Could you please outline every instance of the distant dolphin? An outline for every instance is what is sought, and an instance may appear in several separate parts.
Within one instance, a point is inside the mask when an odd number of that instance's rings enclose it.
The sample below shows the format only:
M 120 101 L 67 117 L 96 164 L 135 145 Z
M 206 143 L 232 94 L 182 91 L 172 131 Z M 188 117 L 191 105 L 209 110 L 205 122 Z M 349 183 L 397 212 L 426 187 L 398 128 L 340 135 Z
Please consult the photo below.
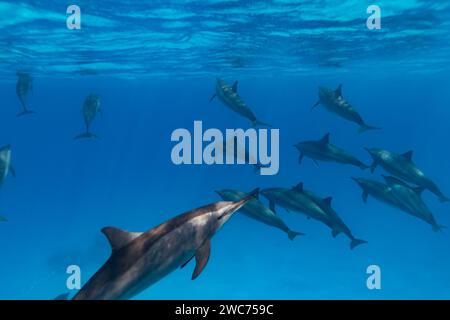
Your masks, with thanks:
M 289 211 L 292 211 L 304 214 L 309 218 L 320 221 L 332 229 L 332 236 L 334 237 L 344 230 L 340 219 L 336 219 L 337 214 L 328 209 L 332 207 L 328 205 L 326 210 L 324 204 L 330 202 L 327 198 L 324 203 L 320 203 L 311 198 L 309 195 L 301 191 L 300 186 L 302 185 L 299 185 L 293 189 L 281 188 L 270 188 L 262 190 L 261 194 L 269 200 L 271 209 L 275 212 L 275 206 L 278 205 Z M 361 244 L 365 243 L 367 241 L 356 239 L 351 235 L 351 241 L 350 248 L 352 249 Z
M 361 178 L 352 178 L 363 190 L 363 200 L 366 204 L 369 194 L 378 200 L 409 214 L 410 214 L 428 223 L 432 226 L 434 231 L 439 231 L 446 226 L 438 225 L 433 215 L 421 198 L 422 187 L 413 188 L 397 178 L 391 177 L 383 176 L 387 183 L 387 184 L 372 180 Z
M 334 162 L 356 166 L 364 170 L 365 169 L 370 168 L 355 157 L 344 150 L 330 143 L 330 135 L 328 132 L 322 139 L 315 141 L 305 141 L 297 143 L 295 146 L 300 153 L 299 162 L 301 164 L 304 156 L 311 158 L 315 161 L 317 160 L 321 161 Z
M 367 125 L 357 111 L 343 98 L 342 93 L 342 85 L 340 85 L 336 90 L 332 90 L 324 87 L 319 87 L 319 100 L 313 107 L 313 109 L 321 104 L 329 111 L 345 119 L 360 125 L 359 132 L 360 133 L 370 130 L 375 130 L 380 129 L 373 126 Z
M 285 224 L 283 220 L 279 217 L 271 210 L 265 206 L 262 202 L 257 199 L 253 199 L 240 209 L 240 213 L 241 212 L 250 217 L 267 225 L 272 226 L 286 232 L 290 240 L 293 240 L 296 236 L 300 235 L 304 235 L 304 233 L 297 232 L 293 231 Z M 246 197 L 248 195 L 246 193 L 236 190 L 226 189 L 224 190 L 216 191 L 217 194 L 222 197 L 223 200 L 228 201 L 238 201 Z
M 319 205 L 321 209 L 329 215 L 333 221 L 332 236 L 335 237 L 342 232 L 351 240 L 350 247 L 352 249 L 359 245 L 367 243 L 367 241 L 360 239 L 354 237 L 351 231 L 337 213 L 331 206 L 332 201 L 332 197 L 322 198 L 318 196 L 312 192 L 307 190 L 303 188 L 303 183 L 299 183 L 296 187 L 292 188 L 296 191 L 305 194 L 309 197 L 317 204 Z
M 23 111 L 16 115 L 19 117 L 28 114 L 33 114 L 37 112 L 29 110 L 28 109 L 26 105 L 26 100 L 28 93 L 28 92 L 33 90 L 33 80 L 31 76 L 27 73 L 18 71 L 20 72 L 17 72 L 18 79 L 16 85 L 16 93 L 18 98 L 22 105 L 23 109 Z
M 240 97 L 237 92 L 237 87 L 238 83 L 236 80 L 231 88 L 225 81 L 217 78 L 216 87 L 216 91 L 210 99 L 210 102 L 217 96 L 225 105 L 235 112 L 251 121 L 253 126 L 271 126 L 265 123 L 258 120 L 252 111 L 245 103 Z
M 217 150 L 219 150 L 223 155 L 227 156 L 227 154 L 233 154 L 235 163 L 238 163 L 238 161 L 242 161 L 244 163 L 253 163 L 253 169 L 256 174 L 260 169 L 266 167 L 260 163 L 253 154 L 250 153 L 249 150 L 240 144 L 236 135 L 233 140 L 215 140 Z
M 0 187 L 4 182 L 4 181 L 9 173 L 11 173 L 14 177 L 16 176 L 15 171 L 11 163 L 11 147 L 12 146 L 9 145 L 2 147 L 0 149 Z
M 6 217 L 2 216 L 0 216 L 0 222 L 8 222 L 8 219 Z
M 373 158 L 373 163 L 371 167 L 372 174 L 378 165 L 391 174 L 423 188 L 427 189 L 439 197 L 441 202 L 448 202 L 450 199 L 444 195 L 433 181 L 426 177 L 424 173 L 419 169 L 417 167 L 412 160 L 413 151 L 409 151 L 403 154 L 397 154 L 386 150 L 375 148 L 366 149 Z
M 210 240 L 214 235 L 232 216 L 238 210 L 257 195 L 260 190 L 256 189 L 243 199 L 236 202 L 218 202 L 192 210 L 168 221 L 144 233 L 133 233 L 110 227 L 103 228 L 102 232 L 107 236 L 112 248 L 112 254 L 108 260 L 84 286 L 75 296 L 73 300 L 102 300 L 129 299 L 164 277 L 179 267 L 184 267 L 195 256 L 196 264 L 192 279 L 198 277 L 208 262 L 210 254 Z
M 75 136 L 75 139 L 88 138 L 98 138 L 100 137 L 90 132 L 90 126 L 93 121 L 98 113 L 102 113 L 102 109 L 100 107 L 100 99 L 98 95 L 91 93 L 87 97 L 84 103 L 82 111 L 85 124 L 86 128 L 86 132 Z

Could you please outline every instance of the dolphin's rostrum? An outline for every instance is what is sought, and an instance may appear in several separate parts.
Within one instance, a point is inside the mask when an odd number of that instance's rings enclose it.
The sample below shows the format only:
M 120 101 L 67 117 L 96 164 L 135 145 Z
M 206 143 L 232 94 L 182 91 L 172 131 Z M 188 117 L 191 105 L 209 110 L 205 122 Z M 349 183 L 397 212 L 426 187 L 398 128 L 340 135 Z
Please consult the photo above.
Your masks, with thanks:
M 197 278 L 207 264 L 210 254 L 210 240 L 214 235 L 232 216 L 239 209 L 258 194 L 260 189 L 256 189 L 243 199 L 238 201 L 223 201 L 210 204 L 193 210 L 176 217 L 146 232 L 128 232 L 112 227 L 103 228 L 102 232 L 107 236 L 112 248 L 112 254 L 108 260 L 73 298 L 77 300 L 100 300 L 127 299 L 131 298 L 170 273 L 180 266 L 184 267 L 195 256 L 196 266 L 191 279 Z

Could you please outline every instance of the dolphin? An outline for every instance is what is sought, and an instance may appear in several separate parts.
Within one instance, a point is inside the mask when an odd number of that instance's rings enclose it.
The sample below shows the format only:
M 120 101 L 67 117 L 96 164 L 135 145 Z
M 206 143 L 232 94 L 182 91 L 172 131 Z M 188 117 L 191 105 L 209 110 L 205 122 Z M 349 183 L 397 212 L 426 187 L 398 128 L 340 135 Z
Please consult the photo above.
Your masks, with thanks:
M 15 170 L 11 164 L 11 148 L 10 144 L 0 148 L 0 187 L 4 182 L 4 181 L 10 172 L 14 178 L 16 176 L 15 171 Z
M 102 109 L 100 107 L 100 99 L 98 95 L 92 93 L 87 96 L 85 100 L 82 111 L 85 124 L 86 128 L 86 132 L 78 135 L 73 139 L 90 138 L 98 138 L 100 137 L 90 132 L 90 126 L 93 121 L 98 113 L 102 113 Z
M 286 232 L 290 240 L 293 240 L 296 236 L 300 235 L 304 235 L 304 233 L 297 232 L 293 231 L 285 224 L 283 220 L 261 202 L 257 199 L 253 199 L 240 209 L 240 211 L 249 217 L 261 222 L 267 225 L 272 226 Z M 215 192 L 225 201 L 238 201 L 246 197 L 248 195 L 241 191 L 229 189 L 225 189 Z
M 190 211 L 176 217 L 146 232 L 140 233 L 125 231 L 111 227 L 102 228 L 102 232 L 107 236 L 112 248 L 112 254 L 105 264 L 99 269 L 73 298 L 75 300 L 104 300 L 127 299 L 131 298 L 170 273 L 179 267 L 185 267 L 195 256 L 196 266 L 191 279 L 196 279 L 200 274 L 208 262 L 210 254 L 210 240 L 233 215 L 239 209 L 258 195 L 259 189 L 255 189 L 245 198 L 235 202 L 229 201 L 216 202 Z
M 319 87 L 319 101 L 312 107 L 313 109 L 321 104 L 330 112 L 334 113 L 339 116 L 345 119 L 355 123 L 359 125 L 360 127 L 358 132 L 361 133 L 370 130 L 374 130 L 381 129 L 376 127 L 372 126 L 366 124 L 358 112 L 343 98 L 342 93 L 342 85 L 340 85 L 336 90 L 332 90 L 328 88 L 324 87 Z
M 435 232 L 439 231 L 446 227 L 438 224 L 430 210 L 424 202 L 421 197 L 424 188 L 420 187 L 414 188 L 397 178 L 390 176 L 386 176 L 382 175 L 388 185 L 392 190 L 392 195 L 396 198 L 398 203 L 398 207 L 403 211 L 408 213 L 430 224 Z
M 307 190 L 303 188 L 303 183 L 299 183 L 294 189 L 295 191 L 300 192 L 305 194 L 312 199 L 315 203 L 319 205 L 321 209 L 327 213 L 334 220 L 332 232 L 332 236 L 335 237 L 342 232 L 351 240 L 350 247 L 352 249 L 359 245 L 367 243 L 367 241 L 360 239 L 354 237 L 351 231 L 337 213 L 331 206 L 333 197 L 322 198 L 318 196 L 312 192 Z
M 299 160 L 300 165 L 305 156 L 313 159 L 317 163 L 316 161 L 321 161 L 334 162 L 356 166 L 364 170 L 365 169 L 370 168 L 355 157 L 346 151 L 330 143 L 330 133 L 327 133 L 324 137 L 319 140 L 313 141 L 305 141 L 297 143 L 295 146 L 300 153 Z
M 20 72 L 17 72 L 18 79 L 16 85 L 16 93 L 19 100 L 22 105 L 23 109 L 24 110 L 16 115 L 19 117 L 28 114 L 33 114 L 37 112 L 28 109 L 25 102 L 28 94 L 28 92 L 33 90 L 33 78 L 27 73 L 19 71 Z
M 419 187 L 413 188 L 397 178 L 389 176 L 383 176 L 387 184 L 372 180 L 361 178 L 352 178 L 363 190 L 363 200 L 366 204 L 369 195 L 384 203 L 416 217 L 432 225 L 434 231 L 439 231 L 446 226 L 438 225 L 433 215 L 421 198 L 421 193 L 423 189 Z
M 244 147 L 238 142 L 238 138 L 236 136 L 231 140 L 219 140 L 215 141 L 217 149 L 221 151 L 225 155 L 229 154 L 233 154 L 235 163 L 239 163 L 240 160 L 244 163 L 252 163 L 254 172 L 257 173 L 260 169 L 266 167 L 260 163 L 253 154 L 250 153 L 248 149 Z
M 216 84 L 216 91 L 210 99 L 210 102 L 217 96 L 226 106 L 235 112 L 251 121 L 253 126 L 266 126 L 270 127 L 270 125 L 266 123 L 259 121 L 256 117 L 252 111 L 245 103 L 241 98 L 237 92 L 238 81 L 235 81 L 232 87 L 231 87 L 224 81 L 220 79 L 217 79 Z
M 283 188 L 270 188 L 261 190 L 261 194 L 269 200 L 270 207 L 275 213 L 275 206 L 278 205 L 282 207 L 288 211 L 292 211 L 304 214 L 310 219 L 318 220 L 328 226 L 332 231 L 333 237 L 343 231 L 343 227 L 339 224 L 339 220 L 334 216 L 328 210 L 324 210 L 324 205 L 318 203 L 307 194 L 300 189 L 302 187 L 301 184 L 291 189 Z M 349 247 L 352 249 L 358 245 L 366 242 L 362 240 L 357 239 L 353 238 Z
M 398 154 L 385 150 L 376 148 L 366 149 L 373 159 L 373 163 L 371 167 L 371 172 L 373 173 L 378 165 L 391 174 L 411 183 L 428 190 L 438 196 L 441 202 L 448 202 L 450 199 L 443 194 L 435 183 L 431 180 L 419 169 L 417 167 L 412 160 L 413 152 L 412 150 L 402 154 Z

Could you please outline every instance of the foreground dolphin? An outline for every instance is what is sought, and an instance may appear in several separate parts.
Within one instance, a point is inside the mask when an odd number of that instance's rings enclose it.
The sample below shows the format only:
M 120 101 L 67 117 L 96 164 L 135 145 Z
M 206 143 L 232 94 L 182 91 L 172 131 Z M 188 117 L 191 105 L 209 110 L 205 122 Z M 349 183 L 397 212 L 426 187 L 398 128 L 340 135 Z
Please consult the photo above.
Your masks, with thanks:
M 422 188 L 413 188 L 397 178 L 389 176 L 383 176 L 387 184 L 382 183 L 377 181 L 360 178 L 352 178 L 363 190 L 363 199 L 366 203 L 369 194 L 380 201 L 418 218 L 426 222 L 432 226 L 433 230 L 437 232 L 446 227 L 438 224 L 430 210 L 423 201 L 421 197 Z
M 365 169 L 370 168 L 355 157 L 344 150 L 330 143 L 330 135 L 328 132 L 322 139 L 315 141 L 305 141 L 297 143 L 295 146 L 300 153 L 299 162 L 301 164 L 304 156 L 309 157 L 315 161 L 319 160 L 320 161 L 334 162 L 356 166 L 364 170 Z
M 319 101 L 312 107 L 315 108 L 321 104 L 329 111 L 345 119 L 360 125 L 359 132 L 360 133 L 370 130 L 375 130 L 380 129 L 373 126 L 367 125 L 357 111 L 343 98 L 342 93 L 342 85 L 340 85 L 336 90 L 332 90 L 328 88 L 323 87 L 319 87 Z
M 243 199 L 235 202 L 218 202 L 195 209 L 174 218 L 144 233 L 127 232 L 113 227 L 102 228 L 102 232 L 107 236 L 112 248 L 112 255 L 107 261 L 74 297 L 75 300 L 96 300 L 129 299 L 164 277 L 179 267 L 183 267 L 195 256 L 196 266 L 191 279 L 198 277 L 208 262 L 210 254 L 210 240 L 214 235 L 232 216 L 239 209 L 258 194 L 259 189 L 256 189 Z
M 250 217 L 267 225 L 272 226 L 286 232 L 290 240 L 293 240 L 296 236 L 300 235 L 304 235 L 304 233 L 297 232 L 293 231 L 285 224 L 283 220 L 279 217 L 271 210 L 265 206 L 262 202 L 257 199 L 253 199 L 240 209 L 241 212 Z M 223 200 L 228 201 L 238 201 L 246 197 L 248 195 L 246 193 L 236 190 L 226 189 L 224 190 L 216 191 L 217 194 L 222 197 Z
M 4 182 L 4 181 L 9 173 L 11 173 L 15 178 L 15 171 L 12 165 L 11 164 L 11 147 L 12 146 L 9 145 L 2 147 L 0 149 L 0 187 Z
M 403 154 L 397 154 L 386 150 L 375 148 L 370 149 L 366 149 L 373 159 L 373 163 L 371 167 L 372 174 L 378 165 L 379 165 L 389 173 L 400 178 L 430 191 L 439 197 L 440 202 L 448 202 L 449 198 L 444 195 L 433 181 L 426 177 L 424 173 L 420 170 L 417 167 L 412 161 L 413 151 L 409 151 Z
M 267 124 L 258 120 L 252 111 L 245 103 L 240 97 L 237 92 L 237 87 L 238 83 L 236 80 L 231 88 L 225 81 L 217 78 L 216 87 L 216 91 L 210 99 L 210 102 L 217 96 L 225 105 L 235 112 L 251 121 L 253 126 L 271 126 Z
M 23 111 L 16 115 L 19 117 L 28 114 L 32 114 L 36 112 L 29 110 L 28 109 L 26 105 L 26 100 L 28 93 L 28 92 L 33 90 L 33 80 L 31 76 L 27 73 L 18 71 L 20 72 L 17 72 L 18 79 L 16 85 L 16 93 L 18 98 L 22 105 L 23 109 Z
M 90 126 L 93 121 L 97 115 L 97 114 L 102 112 L 100 105 L 100 99 L 98 95 L 91 93 L 87 97 L 84 103 L 82 111 L 85 124 L 86 128 L 86 132 L 75 136 L 75 139 L 88 138 L 98 138 L 100 137 L 90 132 Z
M 343 226 L 344 224 L 331 207 L 331 202 L 330 198 L 325 199 L 320 201 L 316 198 L 312 198 L 310 193 L 304 192 L 302 184 L 300 184 L 291 189 L 283 188 L 271 188 L 262 190 L 261 194 L 269 200 L 271 209 L 275 212 L 275 205 L 279 205 L 289 211 L 292 211 L 304 214 L 309 218 L 320 221 L 332 229 L 332 235 L 334 237 L 341 232 L 345 232 L 351 240 L 350 247 L 352 249 L 361 244 L 366 243 L 366 241 L 354 238 L 349 229 Z

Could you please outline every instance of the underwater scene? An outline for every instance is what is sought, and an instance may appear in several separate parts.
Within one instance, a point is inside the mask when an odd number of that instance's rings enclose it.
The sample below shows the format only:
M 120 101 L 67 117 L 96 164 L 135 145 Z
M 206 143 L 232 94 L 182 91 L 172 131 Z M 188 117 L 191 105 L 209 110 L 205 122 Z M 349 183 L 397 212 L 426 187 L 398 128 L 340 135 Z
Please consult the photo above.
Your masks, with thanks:
M 54 0 L 0 1 L 0 247 L 0 299 L 373 299 L 450 299 L 450 144 L 450 1 L 417 0 L 379 1 L 341 0 L 255 0 L 75 1 L 69 4 Z

